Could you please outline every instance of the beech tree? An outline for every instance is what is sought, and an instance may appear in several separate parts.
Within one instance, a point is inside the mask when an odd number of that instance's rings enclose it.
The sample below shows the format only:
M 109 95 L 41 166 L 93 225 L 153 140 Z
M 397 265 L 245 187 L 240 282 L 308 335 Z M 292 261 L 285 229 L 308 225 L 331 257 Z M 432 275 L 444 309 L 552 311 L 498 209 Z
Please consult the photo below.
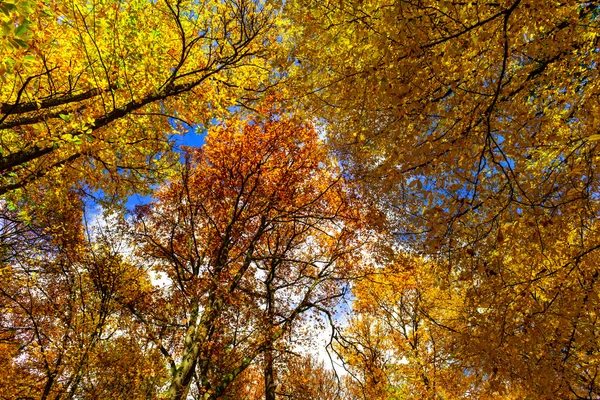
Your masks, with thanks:
M 0 397 L 8 399 L 65 399 L 88 398 L 143 399 L 156 398 L 164 381 L 165 369 L 158 355 L 158 350 L 152 343 L 131 335 L 136 323 L 123 311 L 116 300 L 124 291 L 125 286 L 131 291 L 145 283 L 145 271 L 134 269 L 123 261 L 122 251 L 110 244 L 115 241 L 99 237 L 93 241 L 81 237 L 66 237 L 64 229 L 34 233 L 28 230 L 25 236 L 33 238 L 20 248 L 20 253 L 3 260 L 0 271 L 0 346 L 2 350 L 0 361 Z M 82 226 L 81 207 L 74 207 L 73 213 L 63 216 L 63 223 Z M 78 231 L 70 228 L 67 232 Z
M 308 311 L 327 311 L 343 293 L 343 281 L 356 267 L 360 223 L 359 216 L 338 169 L 326 157 L 326 152 L 313 128 L 275 109 L 265 108 L 266 117 L 233 121 L 209 131 L 205 145 L 200 149 L 188 148 L 181 172 L 158 191 L 156 204 L 138 208 L 137 226 L 138 256 L 151 265 L 165 287 L 134 300 L 122 302 L 144 327 L 145 337 L 155 342 L 169 366 L 168 398 L 183 399 L 190 393 L 197 397 L 211 399 L 224 395 L 228 387 L 250 364 L 259 362 L 265 381 L 266 399 L 275 397 L 274 364 L 284 336 L 292 331 Z
M 137 185 L 139 190 L 147 188 L 158 171 L 170 165 L 171 133 L 180 133 L 227 111 L 228 107 L 248 102 L 274 83 L 272 69 L 267 67 L 267 59 L 275 55 L 279 32 L 274 10 L 269 4 L 249 0 L 220 2 L 170 1 L 149 2 L 131 1 L 108 1 L 91 3 L 86 1 L 50 2 L 15 1 L 7 0 L 1 6 L 4 35 L 0 49 L 2 55 L 0 109 L 0 195 L 15 202 L 27 193 L 20 190 L 37 180 L 42 187 L 52 186 L 53 190 L 69 190 L 74 185 L 88 191 L 101 190 L 107 195 L 123 195 Z
M 596 254 L 600 244 L 596 220 L 599 213 L 597 168 L 598 158 L 598 2 L 569 1 L 557 3 L 521 0 L 492 2 L 376 1 L 311 2 L 302 0 L 285 4 L 296 22 L 298 45 L 295 52 L 303 69 L 306 97 L 313 113 L 329 122 L 325 125 L 349 173 L 363 185 L 363 196 L 379 205 L 392 238 L 390 248 L 428 257 L 433 262 L 431 287 L 423 287 L 423 292 L 436 293 L 440 288 L 455 303 L 447 308 L 456 311 L 433 319 L 447 328 L 445 336 L 461 346 L 452 348 L 452 356 L 505 389 L 519 387 L 521 396 L 535 398 L 592 398 L 597 395 L 597 346 L 594 304 L 598 291 Z M 443 296 L 431 301 L 442 308 Z

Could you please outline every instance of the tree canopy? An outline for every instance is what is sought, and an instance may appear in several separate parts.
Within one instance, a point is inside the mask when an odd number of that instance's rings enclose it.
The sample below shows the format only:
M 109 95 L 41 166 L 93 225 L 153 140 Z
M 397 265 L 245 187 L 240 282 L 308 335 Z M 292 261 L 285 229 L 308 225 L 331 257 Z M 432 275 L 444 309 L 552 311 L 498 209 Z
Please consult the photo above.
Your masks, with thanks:
M 519 0 L 502 2 L 363 2 L 290 2 L 295 21 L 299 21 L 297 58 L 306 67 L 298 78 L 313 88 L 307 95 L 312 112 L 327 120 L 331 141 L 350 174 L 364 186 L 363 196 L 373 199 L 384 216 L 391 247 L 425 259 L 431 276 L 421 295 L 423 307 L 402 305 L 410 300 L 379 298 L 364 301 L 385 302 L 402 316 L 394 330 L 407 326 L 413 312 L 436 332 L 442 326 L 443 340 L 453 339 L 435 359 L 459 367 L 466 376 L 480 375 L 489 395 L 540 398 L 591 398 L 597 395 L 597 329 L 595 321 L 597 290 L 598 209 L 597 149 L 598 143 L 598 4 L 594 2 L 544 2 Z M 367 313 L 377 327 L 391 317 L 382 302 L 380 310 Z M 395 279 L 413 279 L 414 268 L 407 264 L 407 275 L 389 275 Z M 447 396 L 448 387 L 430 392 L 432 396 Z M 431 305 L 438 315 L 426 310 L 427 296 L 433 294 Z M 461 393 L 464 397 L 478 388 L 474 382 Z M 420 351 L 431 352 L 434 345 L 425 341 Z M 435 368 L 435 362 L 420 359 L 426 369 Z
M 228 107 L 245 103 L 274 83 L 275 72 L 266 67 L 276 52 L 279 31 L 274 10 L 267 4 L 245 0 L 219 2 L 171 1 L 31 2 L 3 2 L 5 34 L 3 42 L 2 93 L 0 100 L 0 128 L 3 132 L 0 159 L 0 193 L 13 195 L 33 181 L 61 182 L 54 188 L 86 185 L 95 190 L 124 195 L 137 185 L 142 187 L 169 164 L 167 154 L 171 151 L 170 134 L 184 131 L 224 113 Z
M 480 1 L 378 0 L 256 0 L 62 1 L 2 0 L 0 10 L 0 372 L 0 398 L 169 398 L 173 399 L 266 398 L 379 399 L 429 398 L 434 399 L 589 399 L 599 397 L 600 340 L 599 309 L 600 183 L 597 174 L 600 134 L 599 104 L 600 2 L 519 0 Z M 305 349 L 322 324 L 330 334 L 327 347 L 345 373 L 340 377 Z M 204 135 L 200 147 L 179 146 L 173 138 L 196 130 Z M 127 211 L 123 205 L 134 192 L 150 196 L 146 203 Z M 98 199 L 102 209 L 90 211 Z

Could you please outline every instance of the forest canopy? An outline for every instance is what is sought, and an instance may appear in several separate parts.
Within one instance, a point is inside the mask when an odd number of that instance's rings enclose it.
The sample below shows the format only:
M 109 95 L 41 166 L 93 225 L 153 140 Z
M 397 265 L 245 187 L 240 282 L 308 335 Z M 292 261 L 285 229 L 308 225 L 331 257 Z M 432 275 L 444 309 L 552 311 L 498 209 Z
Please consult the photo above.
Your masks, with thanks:
M 259 0 L 60 1 L 1 0 L 0 11 L 0 398 L 7 399 L 472 399 L 591 399 L 600 396 L 599 250 L 600 182 L 596 173 L 600 141 L 600 1 L 507 1 Z M 327 337 L 319 351 L 310 345 L 318 335 Z M 133 194 L 146 200 L 132 204 Z M 203 143 L 191 146 L 195 134 Z

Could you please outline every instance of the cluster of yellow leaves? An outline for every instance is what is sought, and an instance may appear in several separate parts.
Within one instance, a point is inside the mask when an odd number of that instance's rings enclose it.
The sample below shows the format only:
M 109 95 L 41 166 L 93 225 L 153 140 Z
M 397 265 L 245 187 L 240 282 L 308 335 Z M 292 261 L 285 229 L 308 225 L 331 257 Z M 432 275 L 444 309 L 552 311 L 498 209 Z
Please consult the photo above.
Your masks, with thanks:
M 484 256 L 469 249 L 447 261 L 430 261 L 405 257 L 376 271 L 368 278 L 355 284 L 356 299 L 350 324 L 341 337 L 338 348 L 357 380 L 349 382 L 357 398 L 410 398 L 416 394 L 421 398 L 578 398 L 591 398 L 598 393 L 597 373 L 600 368 L 600 355 L 597 344 L 600 327 L 597 316 L 598 298 L 598 257 L 565 220 L 561 224 L 538 227 L 565 236 L 545 250 L 542 243 L 522 236 L 518 221 L 503 228 L 499 238 L 493 238 L 491 256 L 478 249 Z
M 31 38 L 31 33 L 29 29 L 31 22 L 27 17 L 31 11 L 31 6 L 29 0 L 5 0 L 0 5 L 0 20 L 2 32 L 2 42 L 0 45 L 0 54 L 4 55 L 0 63 L 0 79 L 6 84 L 6 72 L 11 73 L 14 69 L 19 67 L 32 61 L 32 56 L 28 55 L 24 55 L 27 42 Z
M 494 2 L 383 1 L 348 1 L 318 2 L 299 0 L 287 4 L 290 15 L 295 19 L 298 61 L 306 67 L 297 82 L 304 87 L 312 111 L 326 120 L 331 139 L 354 176 L 364 185 L 363 195 L 379 205 L 396 249 L 403 248 L 425 257 L 427 280 L 422 283 L 424 311 L 443 326 L 427 322 L 433 332 L 421 351 L 432 354 L 447 365 L 437 367 L 430 355 L 422 357 L 423 368 L 450 368 L 460 379 L 443 379 L 437 390 L 461 396 L 514 396 L 522 398 L 591 398 L 599 394 L 596 315 L 599 236 L 597 219 L 600 214 L 598 167 L 599 23 L 597 2 L 511 0 Z M 382 310 L 374 313 L 373 330 L 386 320 Z M 411 362 L 400 365 L 404 375 L 406 368 L 415 368 Z M 452 383 L 472 380 L 456 390 Z M 410 275 L 390 279 L 410 282 Z M 406 349 L 399 345 L 397 354 L 406 354 Z
M 91 191 L 102 190 L 105 195 L 122 197 L 134 190 L 146 190 L 164 170 L 173 164 L 171 136 L 230 113 L 232 107 L 253 101 L 274 82 L 274 73 L 267 62 L 286 47 L 272 6 L 258 1 L 137 1 L 48 1 L 30 2 L 22 1 L 3 1 L 0 7 L 5 36 L 0 50 L 2 89 L 0 93 L 0 193 L 15 202 L 27 197 L 27 190 L 45 190 L 49 186 L 63 194 L 74 186 Z
M 598 10 L 594 3 L 521 1 L 440 3 L 426 1 L 385 3 L 375 1 L 290 2 L 288 11 L 297 21 L 298 59 L 308 67 L 301 71 L 313 91 L 311 109 L 329 122 L 329 135 L 349 160 L 355 176 L 363 180 L 375 197 L 397 210 L 400 232 L 425 232 L 414 241 L 428 241 L 428 251 L 473 243 L 498 227 L 496 222 L 517 213 L 538 222 L 560 213 L 579 214 L 585 219 L 597 212 L 593 194 L 599 190 L 593 172 L 597 162 L 598 102 Z

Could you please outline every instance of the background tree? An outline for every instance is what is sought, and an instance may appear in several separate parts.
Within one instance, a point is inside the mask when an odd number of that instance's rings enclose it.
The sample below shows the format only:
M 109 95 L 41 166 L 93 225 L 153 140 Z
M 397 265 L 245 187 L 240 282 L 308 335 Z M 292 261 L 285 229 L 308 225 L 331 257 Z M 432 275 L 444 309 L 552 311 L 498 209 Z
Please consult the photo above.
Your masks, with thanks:
M 478 369 L 473 367 L 470 357 L 475 348 L 460 348 L 457 344 L 460 340 L 459 330 L 465 330 L 468 323 L 460 313 L 464 294 L 442 289 L 435 282 L 436 274 L 432 273 L 433 265 L 421 259 L 402 258 L 384 268 L 374 271 L 372 275 L 355 283 L 354 291 L 356 298 L 352 305 L 352 313 L 348 326 L 337 336 L 335 347 L 349 372 L 346 381 L 351 397 L 357 399 L 399 399 L 416 397 L 425 399 L 494 398 L 513 398 L 514 393 L 498 392 L 491 389 L 489 379 Z
M 357 283 L 353 292 L 357 295 L 349 325 L 338 337 L 336 347 L 350 374 L 349 386 L 355 398 L 402 398 L 416 395 L 425 398 L 463 398 L 473 396 L 480 398 L 592 398 L 598 389 L 595 373 L 598 367 L 595 348 L 598 326 L 595 318 L 596 292 L 588 288 L 596 280 L 591 276 L 574 284 L 567 275 L 578 269 L 580 273 L 592 273 L 597 262 L 591 258 L 570 267 L 556 268 L 551 278 L 545 276 L 531 277 L 530 267 L 539 261 L 534 259 L 525 262 L 526 255 L 508 253 L 505 257 L 498 254 L 497 264 L 475 266 L 473 270 L 448 271 L 446 266 L 418 259 L 403 258 L 385 268 L 375 271 L 371 278 Z
M 312 399 L 324 400 L 345 399 L 343 388 L 334 372 L 322 362 L 317 361 L 314 355 L 300 355 L 288 351 L 285 355 L 280 355 L 277 359 L 276 369 L 277 375 L 275 396 L 279 398 L 295 400 Z M 236 379 L 228 389 L 223 398 L 233 400 L 237 399 L 260 400 L 265 398 L 265 388 L 264 369 L 260 362 L 251 365 Z
M 21 398 L 60 399 L 91 398 L 155 398 L 164 378 L 164 367 L 156 357 L 157 349 L 152 343 L 134 340 L 125 327 L 133 323 L 117 306 L 116 293 L 122 291 L 121 287 L 136 288 L 144 282 L 144 271 L 132 270 L 122 259 L 121 250 L 110 246 L 104 238 L 92 241 L 83 237 L 65 237 L 63 229 L 47 230 L 37 249 L 30 247 L 31 243 L 27 243 L 19 254 L 3 262 L 0 277 L 0 343 L 5 351 L 1 360 L 0 395 L 7 399 Z M 70 225 L 82 225 L 81 207 L 77 207 L 71 214 L 63 215 L 63 222 Z
M 278 389 L 278 397 L 293 400 L 307 399 L 332 400 L 344 398 L 340 383 L 334 371 L 326 367 L 322 361 L 318 361 L 315 356 L 307 355 L 300 356 L 296 355 L 288 357 L 285 368 L 281 372 L 280 383 Z

